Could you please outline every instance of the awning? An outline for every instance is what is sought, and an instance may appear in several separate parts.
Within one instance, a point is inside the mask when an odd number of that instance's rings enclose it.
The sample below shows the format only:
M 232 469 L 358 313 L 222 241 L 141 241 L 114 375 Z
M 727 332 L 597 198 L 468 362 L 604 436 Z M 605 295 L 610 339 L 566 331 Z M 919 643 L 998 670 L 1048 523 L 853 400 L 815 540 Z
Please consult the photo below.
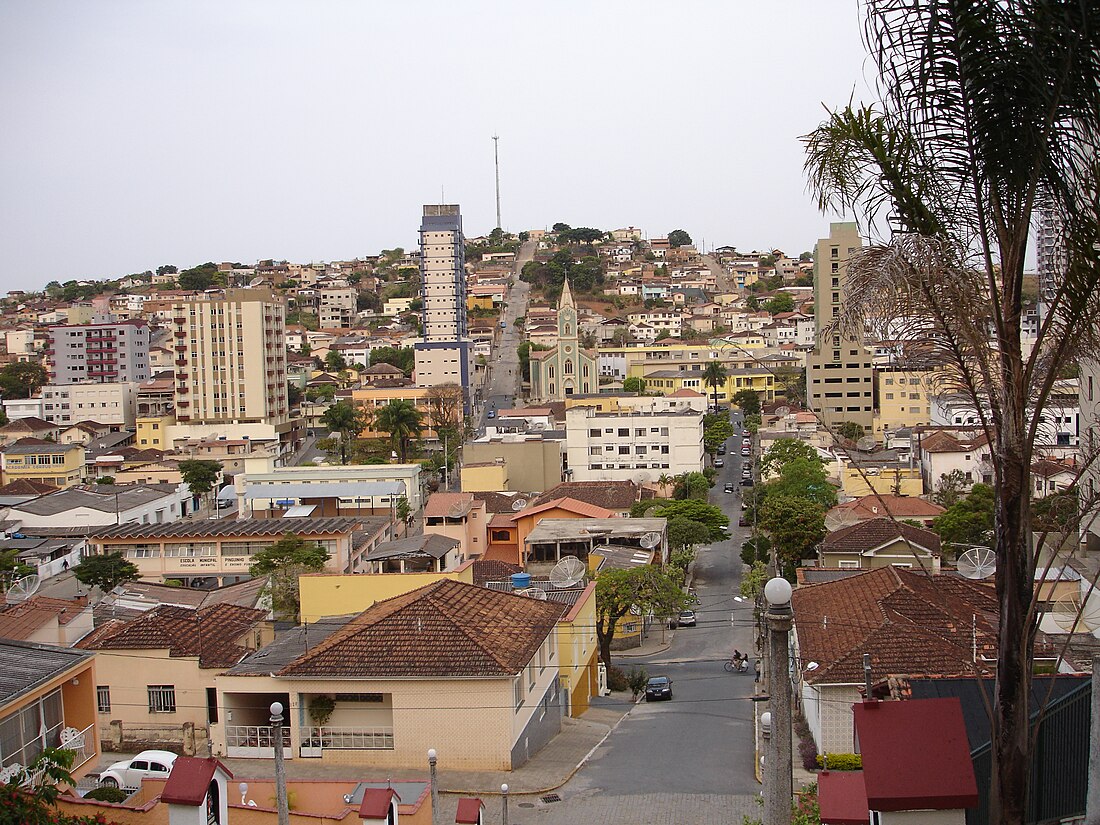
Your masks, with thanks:
M 250 483 L 246 481 L 245 499 L 267 499 L 272 500 L 314 498 L 360 498 L 365 499 L 381 497 L 405 495 L 405 485 L 400 482 L 381 481 L 361 482 L 291 483 Z

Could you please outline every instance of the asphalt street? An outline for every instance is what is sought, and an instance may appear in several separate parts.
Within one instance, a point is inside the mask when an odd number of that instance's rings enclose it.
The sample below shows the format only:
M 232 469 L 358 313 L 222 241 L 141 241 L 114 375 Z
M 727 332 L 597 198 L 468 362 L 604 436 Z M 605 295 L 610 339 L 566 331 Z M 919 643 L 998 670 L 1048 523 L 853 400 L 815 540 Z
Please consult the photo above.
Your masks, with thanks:
M 495 415 L 499 410 L 511 408 L 520 392 L 521 375 L 517 349 L 523 338 L 515 323 L 516 319 L 525 317 L 531 286 L 519 279 L 519 273 L 525 263 L 533 259 L 536 246 L 534 240 L 523 243 L 517 257 L 513 277 L 513 284 L 507 294 L 507 306 L 503 315 L 504 326 L 501 331 L 490 365 L 490 374 L 485 393 L 485 403 L 478 425 L 483 431 L 490 409 Z

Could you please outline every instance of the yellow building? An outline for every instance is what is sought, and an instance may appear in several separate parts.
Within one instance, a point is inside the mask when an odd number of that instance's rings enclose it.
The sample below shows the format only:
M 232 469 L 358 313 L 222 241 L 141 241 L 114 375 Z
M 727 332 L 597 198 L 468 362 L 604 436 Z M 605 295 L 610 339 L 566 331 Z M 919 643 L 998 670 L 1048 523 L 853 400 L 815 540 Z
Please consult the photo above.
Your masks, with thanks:
M 122 721 L 122 745 L 154 739 L 181 747 L 187 753 L 202 749 L 208 724 L 219 720 L 218 707 L 208 700 L 215 687 L 214 677 L 275 638 L 265 612 L 229 603 L 218 603 L 197 610 L 169 605 L 158 606 L 129 621 L 111 620 L 101 625 L 77 644 L 81 649 L 96 651 L 99 739 L 110 741 L 113 721 Z M 184 726 L 193 726 L 199 732 L 197 744 Z
M 508 490 L 508 466 L 505 460 L 498 461 L 466 463 L 461 468 L 461 490 L 469 492 L 480 492 L 484 491 L 501 492 Z
M 630 372 L 631 377 L 640 377 L 646 381 L 646 392 L 670 395 L 680 390 L 691 390 L 702 394 L 712 400 L 716 391 L 704 382 L 702 366 L 695 370 L 681 369 L 670 369 L 664 366 L 646 371 L 646 365 L 632 365 Z M 773 401 L 775 396 L 775 378 L 771 371 L 759 368 L 728 370 L 726 382 L 717 388 L 717 399 L 720 404 L 728 403 L 740 391 L 750 389 L 756 392 L 762 402 Z
M 0 728 L 4 733 L 0 740 L 0 763 L 6 766 L 14 764 L 28 765 L 47 746 L 60 746 L 74 751 L 75 757 L 70 772 L 74 779 L 81 779 L 96 766 L 99 753 L 99 739 L 96 733 L 96 671 L 93 654 L 81 650 L 3 639 L 0 643 L 0 658 L 5 672 L 4 697 L 0 702 Z
M 428 572 L 351 575 L 323 573 L 302 575 L 299 581 L 302 622 L 308 624 L 326 617 L 348 615 L 361 612 L 373 604 L 408 592 L 443 579 L 450 579 L 473 585 L 474 562 L 470 560 L 452 570 L 439 573 Z
M 360 387 L 352 390 L 352 403 L 356 406 L 372 411 L 385 406 L 394 400 L 410 401 L 421 414 L 423 427 L 422 437 L 435 439 L 436 435 L 433 426 L 433 414 L 432 405 L 433 391 L 438 395 L 438 388 L 409 386 L 399 387 Z M 359 434 L 364 438 L 385 437 L 387 433 L 373 428 L 373 423 L 368 423 L 368 427 Z
M 888 367 L 876 369 L 876 395 L 878 406 L 874 421 L 874 432 L 878 437 L 885 431 L 895 431 L 902 428 L 910 428 L 931 423 L 931 397 L 936 373 L 932 371 L 914 371 Z
M 875 518 L 830 532 L 819 547 L 820 567 L 832 569 L 870 570 L 886 567 L 912 568 L 930 573 L 940 573 L 940 538 L 934 531 L 896 522 L 886 518 Z
M 3 449 L 0 458 L 2 469 L 2 480 L 4 484 L 19 480 L 29 480 L 53 485 L 62 488 L 82 483 L 85 472 L 85 448 L 79 444 L 60 444 L 49 442 L 39 442 L 35 439 L 23 439 Z
M 170 449 L 171 445 L 166 442 L 165 436 L 167 428 L 175 422 L 175 416 L 171 413 L 166 415 L 142 417 L 136 419 L 135 445 L 145 449 L 155 449 L 163 451 Z
M 466 302 L 468 311 L 479 309 L 493 310 L 494 306 L 494 296 L 490 294 L 482 295 L 468 294 Z
M 923 494 L 923 484 L 920 467 L 880 466 L 861 469 L 851 464 L 845 464 L 843 471 L 841 492 L 845 498 L 859 498 L 875 493 L 883 495 L 919 496 Z

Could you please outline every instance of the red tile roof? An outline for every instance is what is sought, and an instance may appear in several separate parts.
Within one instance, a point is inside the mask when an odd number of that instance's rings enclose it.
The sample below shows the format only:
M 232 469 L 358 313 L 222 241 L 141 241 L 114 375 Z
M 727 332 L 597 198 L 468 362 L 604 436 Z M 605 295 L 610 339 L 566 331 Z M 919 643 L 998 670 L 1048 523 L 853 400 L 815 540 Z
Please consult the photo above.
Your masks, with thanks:
M 567 497 L 563 497 L 532 506 L 517 512 L 513 515 L 511 521 L 515 521 L 554 509 L 560 509 L 590 518 L 611 518 L 616 516 L 616 512 L 605 508 Z
M 950 452 L 967 452 L 967 448 L 957 439 L 953 435 L 941 431 L 937 431 L 926 437 L 921 439 L 920 444 L 920 449 L 925 452 L 937 453 Z
M 629 511 L 632 505 L 641 498 L 639 486 L 632 481 L 572 481 L 559 484 L 544 493 L 532 502 L 536 506 L 549 501 L 566 497 L 598 506 L 614 512 L 622 512 Z
M 201 668 L 228 668 L 240 661 L 249 651 L 237 642 L 246 633 L 267 616 L 264 612 L 228 603 L 218 603 L 198 610 L 168 605 L 161 605 L 130 621 L 114 620 L 101 625 L 77 644 L 78 648 L 94 650 L 122 650 L 167 649 L 171 657 L 197 657 Z
M 171 772 L 160 794 L 161 801 L 168 804 L 175 804 L 196 807 L 201 805 L 207 794 L 215 772 L 219 767 L 230 779 L 234 776 L 217 758 L 200 758 L 180 756 L 173 763 Z
M 995 656 L 998 612 L 995 592 L 991 586 L 949 574 L 930 575 L 892 567 L 886 567 L 824 583 L 796 588 L 792 600 L 801 661 L 819 663 L 819 667 L 803 674 L 806 683 L 863 683 L 862 654 L 871 654 L 875 674 L 938 675 L 974 675 L 974 644 L 980 657 Z
M 850 513 L 861 519 L 869 519 L 890 516 L 900 519 L 908 518 L 929 519 L 946 512 L 943 507 L 920 498 L 887 494 L 878 495 L 870 494 L 836 506 L 832 510 Z
M 869 811 L 863 771 L 830 771 L 826 770 L 818 773 L 818 800 L 821 825 L 867 825 L 869 821 Z
M 460 518 L 469 512 L 475 501 L 472 493 L 464 493 L 436 492 L 431 494 L 424 508 L 423 517 L 428 518 L 441 518 L 445 517 Z M 461 515 L 452 515 L 452 507 L 456 513 L 461 509 Z
M 482 558 L 473 561 L 473 584 L 482 586 L 491 581 L 507 581 L 512 574 L 522 572 L 522 567 L 517 564 L 512 564 L 499 560 Z
M 87 606 L 87 599 L 67 600 L 37 595 L 24 602 L 8 605 L 0 609 L 0 638 L 27 640 L 36 632 L 52 620 L 56 620 L 60 626 L 64 626 L 78 616 Z
M 375 604 L 311 650 L 280 670 L 277 675 L 288 677 L 350 679 L 418 677 L 510 677 L 523 669 L 554 627 L 562 612 L 562 605 L 449 580 L 440 581 Z
M 822 543 L 822 550 L 829 552 L 855 552 L 862 553 L 878 548 L 902 537 L 912 544 L 938 555 L 940 551 L 940 538 L 935 532 L 894 521 L 890 519 L 880 517 L 871 519 L 828 533 Z

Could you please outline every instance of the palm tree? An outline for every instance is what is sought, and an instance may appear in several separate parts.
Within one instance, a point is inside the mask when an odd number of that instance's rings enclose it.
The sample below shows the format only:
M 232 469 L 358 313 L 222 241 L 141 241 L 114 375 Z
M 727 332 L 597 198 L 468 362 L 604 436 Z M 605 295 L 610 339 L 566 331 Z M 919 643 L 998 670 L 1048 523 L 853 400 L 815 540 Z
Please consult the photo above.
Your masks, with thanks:
M 664 494 L 666 492 L 668 487 L 675 483 L 675 478 L 666 473 L 661 473 L 656 482 Z
M 402 463 L 406 463 L 409 446 L 413 438 L 418 437 L 423 429 L 421 413 L 410 400 L 396 399 L 377 409 L 374 414 L 374 428 L 390 434 L 391 442 Z
M 329 431 L 340 434 L 339 443 L 342 464 L 348 464 L 348 443 L 367 427 L 369 413 L 357 408 L 349 401 L 341 401 L 327 408 L 322 416 L 322 421 Z
M 712 360 L 707 364 L 703 373 L 704 385 L 712 388 L 714 401 L 714 409 L 716 413 L 718 408 L 717 391 L 718 387 L 724 385 L 727 379 L 727 370 L 719 360 Z
M 946 392 L 960 393 L 975 408 L 994 455 L 996 588 L 999 606 L 995 696 L 992 703 L 992 775 L 989 820 L 1017 825 L 1025 820 L 1034 743 L 1029 724 L 1031 679 L 1038 611 L 1033 581 L 1046 534 L 1031 547 L 1030 466 L 1059 374 L 1072 364 L 1095 363 L 1100 355 L 1100 156 L 1100 4 L 1052 0 L 926 0 L 920 3 L 867 0 L 866 42 L 877 64 L 882 99 L 874 105 L 836 110 L 807 139 L 806 170 L 821 209 L 863 216 L 868 233 L 884 215 L 891 231 L 848 259 L 847 302 L 827 335 L 844 330 L 861 338 L 868 329 L 885 338 L 921 342 L 920 352 L 905 353 L 914 370 L 934 363 L 941 367 Z M 1039 334 L 1026 350 L 1022 341 L 1024 274 L 1030 233 L 1040 210 L 1055 220 L 1066 260 L 1050 289 Z M 1087 514 L 1097 503 L 1092 495 L 1081 509 Z M 1083 455 L 1082 468 L 1090 467 L 1096 455 Z

